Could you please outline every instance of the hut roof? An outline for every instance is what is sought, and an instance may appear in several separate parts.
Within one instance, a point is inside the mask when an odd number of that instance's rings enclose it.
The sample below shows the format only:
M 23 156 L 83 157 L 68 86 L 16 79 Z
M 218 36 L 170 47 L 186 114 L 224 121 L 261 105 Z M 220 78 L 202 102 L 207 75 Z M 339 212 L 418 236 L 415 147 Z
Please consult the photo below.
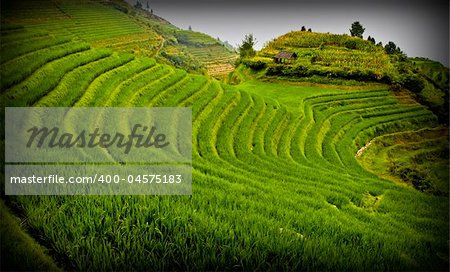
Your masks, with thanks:
M 289 59 L 296 58 L 297 56 L 297 54 L 293 52 L 285 51 L 280 51 L 275 57 L 275 58 L 282 59 Z

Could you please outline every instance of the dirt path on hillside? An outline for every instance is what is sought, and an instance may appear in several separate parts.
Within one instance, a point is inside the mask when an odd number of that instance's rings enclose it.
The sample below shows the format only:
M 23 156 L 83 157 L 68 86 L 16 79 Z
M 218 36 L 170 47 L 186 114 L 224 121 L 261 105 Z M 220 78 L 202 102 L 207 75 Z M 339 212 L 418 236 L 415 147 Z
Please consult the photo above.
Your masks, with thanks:
M 356 154 L 355 157 L 360 157 L 363 153 L 372 143 L 372 141 L 371 141 L 364 146 L 359 149 Z
M 166 41 L 164 38 L 164 37 L 161 36 L 162 40 L 160 45 L 158 49 L 155 54 L 155 57 L 158 56 L 162 48 L 163 48 Z

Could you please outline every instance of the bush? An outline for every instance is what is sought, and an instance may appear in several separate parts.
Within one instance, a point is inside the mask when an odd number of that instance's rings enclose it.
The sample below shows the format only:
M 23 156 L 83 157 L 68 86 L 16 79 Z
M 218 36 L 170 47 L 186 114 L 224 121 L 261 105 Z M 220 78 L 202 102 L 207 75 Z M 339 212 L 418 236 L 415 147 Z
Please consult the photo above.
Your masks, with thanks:
M 381 81 L 383 82 L 388 80 L 387 76 L 377 74 L 374 70 L 368 69 L 359 69 L 339 68 L 335 67 L 311 66 L 306 66 L 298 64 L 293 66 L 281 65 L 271 65 L 266 72 L 266 75 L 271 76 L 295 77 L 299 78 L 306 77 L 317 76 L 335 79 L 341 78 L 346 80 L 367 81 Z
M 280 70 L 279 70 L 277 75 L 285 76 L 290 77 L 305 77 L 310 75 L 307 67 L 300 65 L 290 66 L 286 66 L 280 65 L 278 69 L 282 69 Z
M 271 62 L 271 59 L 258 57 L 253 58 L 243 59 L 240 61 L 246 66 L 254 70 L 260 70 L 266 68 L 268 63 Z
M 117 10 L 126 14 L 128 14 L 128 9 L 125 7 L 118 5 L 114 5 L 114 8 Z
M 283 69 L 283 65 L 278 65 L 277 64 L 269 66 L 266 72 L 266 75 L 270 76 L 274 76 L 281 75 L 284 73 L 282 73 Z
M 357 48 L 357 44 L 355 40 L 347 40 L 344 44 L 345 47 L 349 49 L 355 49 Z
M 424 84 L 423 82 L 417 75 L 413 74 L 409 74 L 402 78 L 402 86 L 411 91 L 415 93 L 420 93 L 423 88 L 424 88 Z

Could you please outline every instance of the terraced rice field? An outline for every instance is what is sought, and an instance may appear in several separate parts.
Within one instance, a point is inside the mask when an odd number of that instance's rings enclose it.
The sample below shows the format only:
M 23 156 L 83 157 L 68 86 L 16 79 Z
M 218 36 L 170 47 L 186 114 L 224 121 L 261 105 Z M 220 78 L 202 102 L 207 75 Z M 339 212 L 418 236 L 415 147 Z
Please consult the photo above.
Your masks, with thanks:
M 330 77 L 348 78 L 349 74 L 353 74 L 352 78 L 359 80 L 372 81 L 378 81 L 390 73 L 394 72 L 395 68 L 389 57 L 382 46 L 378 46 L 368 41 L 343 34 L 320 33 L 300 31 L 291 31 L 267 43 L 255 59 L 271 64 L 272 58 L 281 51 L 295 52 L 298 56 L 294 62 L 293 67 L 304 67 L 303 73 L 309 76 L 314 75 L 318 75 Z M 274 72 L 281 76 L 287 72 L 282 73 Z M 280 69 L 287 69 L 289 68 L 281 66 Z M 296 72 L 302 72 L 301 69 Z
M 142 55 L 154 55 L 163 38 L 155 32 L 150 29 L 146 29 L 136 21 L 131 20 L 129 16 L 118 10 L 110 3 L 102 3 L 98 1 L 65 1 L 57 2 L 45 0 L 29 0 L 25 1 L 15 2 L 9 1 L 5 2 L 5 7 L 2 11 L 2 16 L 7 23 L 20 26 L 26 24 L 26 30 L 37 36 L 30 42 L 37 42 L 40 44 L 51 42 L 49 39 L 56 35 L 60 38 L 82 40 L 90 43 L 93 47 L 108 48 L 112 48 L 117 51 L 130 52 Z M 17 30 L 12 30 L 8 32 L 19 31 Z M 13 39 L 17 39 L 16 35 Z
M 2 11 L 2 17 L 7 18 L 7 23 L 27 24 L 30 29 L 46 30 L 59 35 L 69 35 L 74 38 L 78 38 L 88 41 L 93 41 L 126 35 L 143 33 L 144 29 L 139 25 L 123 13 L 115 9 L 111 6 L 106 6 L 94 1 L 71 1 L 57 2 L 42 0 L 33 0 L 29 1 L 7 1 L 5 11 Z M 101 18 L 98 17 L 101 13 Z
M 210 45 L 206 47 L 197 47 L 199 48 L 191 47 L 186 50 L 191 54 L 197 59 L 206 64 L 208 75 L 213 76 L 223 76 L 228 74 L 234 69 L 233 65 L 237 58 L 236 54 L 224 49 L 223 46 L 215 44 L 217 45 Z
M 449 167 L 448 160 L 449 147 L 448 142 L 448 129 L 442 128 L 428 129 L 427 128 L 414 132 L 408 131 L 389 134 L 372 139 L 358 156 L 362 164 L 368 169 L 376 173 L 384 175 L 387 178 L 397 182 L 406 182 L 420 190 L 443 195 L 448 194 Z
M 48 35 L 43 34 L 50 32 L 54 35 L 74 39 L 78 39 L 88 42 L 94 47 L 102 47 L 111 48 L 117 51 L 130 52 L 141 55 L 154 57 L 164 50 L 165 40 L 164 35 L 168 36 L 172 35 L 180 39 L 178 47 L 182 48 L 196 60 L 203 64 L 208 73 L 213 76 L 222 76 L 232 71 L 237 54 L 227 49 L 216 40 L 205 34 L 191 31 L 180 30 L 171 25 L 161 26 L 158 21 L 146 21 L 142 18 L 137 17 L 133 18 L 115 8 L 114 4 L 110 2 L 90 1 L 71 1 L 27 0 L 17 2 L 9 1 L 5 2 L 5 7 L 2 11 L 2 17 L 8 24 L 27 25 L 27 30 L 36 34 L 36 42 L 42 43 L 48 41 Z M 164 34 L 157 33 L 156 29 Z
M 7 197 L 7 204 L 18 210 L 35 238 L 49 249 L 50 254 L 60 266 L 70 270 L 261 270 L 421 270 L 444 269 L 448 266 L 448 196 L 433 196 L 380 178 L 362 168 L 355 158 L 357 151 L 373 138 L 382 134 L 437 126 L 436 117 L 419 104 L 401 104 L 386 88 L 359 90 L 322 89 L 316 91 L 299 86 L 288 89 L 291 103 L 287 107 L 276 93 L 272 98 L 262 89 L 250 92 L 221 83 L 212 78 L 188 73 L 148 58 L 92 47 L 87 42 L 19 28 L 2 30 L 1 106 L 99 106 L 169 106 L 192 107 L 193 121 L 193 196 L 37 196 Z

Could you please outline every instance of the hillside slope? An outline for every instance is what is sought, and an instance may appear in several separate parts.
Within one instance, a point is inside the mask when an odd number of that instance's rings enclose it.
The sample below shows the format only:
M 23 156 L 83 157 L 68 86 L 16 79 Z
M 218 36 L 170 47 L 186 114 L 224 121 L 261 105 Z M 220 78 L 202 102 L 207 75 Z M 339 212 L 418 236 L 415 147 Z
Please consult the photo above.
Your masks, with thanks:
M 145 10 L 133 8 L 126 3 L 119 0 L 105 1 L 60 1 L 38 0 L 28 0 L 26 1 L 4 1 L 2 12 L 2 22 L 5 24 L 26 26 L 32 32 L 50 32 L 54 35 L 65 36 L 74 39 L 80 39 L 88 42 L 95 47 L 107 47 L 119 51 L 129 52 L 139 55 L 157 58 L 160 61 L 195 72 L 203 73 L 204 72 L 214 76 L 221 77 L 232 70 L 232 64 L 236 58 L 236 53 L 221 42 L 203 33 L 182 30 L 174 26 L 167 21 Z M 210 51 L 209 56 L 201 52 Z M 211 58 L 211 54 L 221 57 Z
M 46 245 L 57 264 L 66 270 L 362 270 L 445 270 L 448 266 L 448 194 L 432 195 L 380 178 L 363 168 L 357 160 L 357 154 L 371 139 L 386 134 L 438 127 L 437 117 L 423 106 L 406 97 L 395 96 L 386 85 L 343 86 L 306 86 L 289 82 L 247 82 L 248 85 L 234 86 L 223 84 L 211 77 L 190 73 L 140 53 L 124 52 L 114 47 L 104 48 L 83 34 L 102 30 L 86 23 L 78 35 L 67 29 L 38 28 L 39 15 L 34 21 L 32 15 L 45 12 L 37 10 L 17 25 L 1 24 L 2 54 L 0 68 L 1 106 L 92 107 L 191 107 L 193 123 L 193 195 L 186 196 L 7 196 L 5 202 L 19 212 L 24 222 L 37 241 Z M 141 24 L 132 17 L 128 17 L 130 27 L 123 25 L 128 36 L 141 35 Z M 111 6 L 87 1 L 84 7 L 97 6 L 98 17 L 112 13 Z M 82 5 L 74 7 L 79 12 L 88 12 Z M 120 37 L 111 32 L 110 39 Z M 10 12 L 9 18 L 15 18 L 15 12 Z
M 385 81 L 389 74 L 395 71 L 389 57 L 385 52 L 383 48 L 368 41 L 346 35 L 300 31 L 292 31 L 277 38 L 269 42 L 255 57 L 242 60 L 245 65 L 255 69 L 267 69 L 267 75 L 272 76 L 299 77 L 323 76 L 330 78 L 338 78 L 351 79 L 365 81 Z M 284 60 L 274 61 L 274 57 L 281 52 L 287 52 L 297 54 L 290 60 Z
M 440 63 L 421 58 L 408 58 L 399 48 L 394 52 L 387 50 L 381 43 L 375 44 L 371 41 L 343 34 L 320 33 L 303 31 L 291 31 L 267 43 L 262 50 L 248 56 L 241 57 L 237 62 L 242 65 L 227 77 L 227 82 L 234 84 L 239 83 L 242 78 L 242 70 L 248 68 L 258 73 L 258 78 L 265 80 L 280 79 L 294 81 L 324 83 L 355 84 L 355 82 L 375 82 L 387 84 L 395 91 L 401 92 L 407 89 L 417 101 L 429 108 L 438 117 L 440 122 L 448 126 L 449 116 L 449 100 L 448 69 Z

